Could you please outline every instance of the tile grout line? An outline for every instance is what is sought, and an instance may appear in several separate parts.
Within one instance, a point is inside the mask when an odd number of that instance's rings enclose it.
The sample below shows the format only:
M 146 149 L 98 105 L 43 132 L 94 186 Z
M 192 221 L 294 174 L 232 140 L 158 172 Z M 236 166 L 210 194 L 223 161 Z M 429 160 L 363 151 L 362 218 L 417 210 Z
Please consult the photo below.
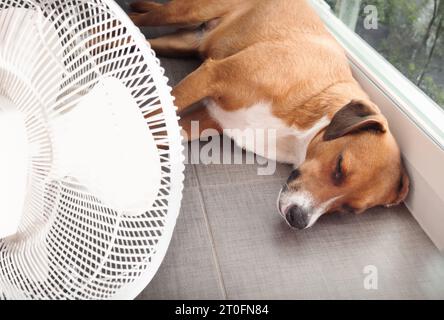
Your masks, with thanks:
M 192 165 L 194 174 L 195 174 L 198 185 L 199 201 L 203 212 L 204 218 L 211 244 L 213 259 L 215 264 L 216 272 L 218 277 L 219 283 L 220 288 L 222 292 L 223 299 L 227 301 L 227 296 L 228 297 L 221 270 L 219 260 L 216 249 L 214 237 L 210 224 L 205 204 L 202 191 L 198 173 L 195 164 Z
M 235 185 L 239 186 L 240 185 L 244 185 L 252 183 L 261 183 L 280 182 L 281 184 L 285 184 L 284 183 L 287 178 L 280 177 L 276 177 L 266 181 L 256 180 L 251 180 L 239 182 L 235 182 L 229 181 L 228 183 L 231 185 Z M 212 188 L 213 187 L 218 187 L 225 184 L 209 184 L 205 186 Z

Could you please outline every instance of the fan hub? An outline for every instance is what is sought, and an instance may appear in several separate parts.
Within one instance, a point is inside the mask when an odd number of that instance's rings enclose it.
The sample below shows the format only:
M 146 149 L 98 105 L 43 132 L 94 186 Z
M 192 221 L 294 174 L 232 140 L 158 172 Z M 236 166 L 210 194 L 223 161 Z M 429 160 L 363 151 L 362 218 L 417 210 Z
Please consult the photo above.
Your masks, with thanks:
M 24 210 L 25 200 L 25 196 L 27 188 L 28 168 L 28 142 L 24 116 L 14 105 L 10 100 L 0 95 L 0 192 L 1 196 L 0 205 L 0 239 L 10 236 L 16 233 Z

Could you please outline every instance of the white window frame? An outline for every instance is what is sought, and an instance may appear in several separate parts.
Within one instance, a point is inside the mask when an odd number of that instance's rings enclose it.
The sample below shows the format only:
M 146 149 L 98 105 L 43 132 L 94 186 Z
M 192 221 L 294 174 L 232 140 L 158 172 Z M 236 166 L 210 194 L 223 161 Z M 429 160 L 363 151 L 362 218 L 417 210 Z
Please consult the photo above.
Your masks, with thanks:
M 322 0 L 310 0 L 313 7 L 324 22 L 329 30 L 345 50 L 355 77 L 388 119 L 392 131 L 401 147 L 405 163 L 411 178 L 411 191 L 405 203 L 407 207 L 428 235 L 439 249 L 444 251 L 444 111 L 421 90 L 411 82 L 360 37 L 352 31 L 335 16 L 328 5 Z

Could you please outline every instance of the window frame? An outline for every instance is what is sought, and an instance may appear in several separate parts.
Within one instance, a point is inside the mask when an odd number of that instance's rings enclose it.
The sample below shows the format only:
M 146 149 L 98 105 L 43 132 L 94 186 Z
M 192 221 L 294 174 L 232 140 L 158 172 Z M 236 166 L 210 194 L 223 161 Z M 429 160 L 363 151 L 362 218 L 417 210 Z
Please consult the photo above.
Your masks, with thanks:
M 444 171 L 442 167 L 444 163 L 444 111 L 429 97 L 419 88 L 409 80 L 357 34 L 351 30 L 335 16 L 329 5 L 322 0 L 309 0 L 315 10 L 324 22 L 327 28 L 341 45 L 346 53 L 355 77 L 388 119 L 391 130 L 395 136 L 402 150 L 405 163 L 411 178 L 411 192 L 405 203 L 407 207 L 438 248 L 444 251 Z

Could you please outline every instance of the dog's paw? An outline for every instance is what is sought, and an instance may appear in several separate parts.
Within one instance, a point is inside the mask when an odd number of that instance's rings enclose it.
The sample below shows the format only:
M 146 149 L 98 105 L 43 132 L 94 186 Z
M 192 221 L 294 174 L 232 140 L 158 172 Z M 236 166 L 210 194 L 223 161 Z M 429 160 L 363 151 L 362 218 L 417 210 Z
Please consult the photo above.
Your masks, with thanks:
M 157 9 L 162 6 L 162 4 L 151 1 L 137 1 L 130 4 L 130 8 L 136 13 L 146 13 L 155 9 Z
M 137 13 L 129 13 L 128 15 L 135 25 L 140 26 L 143 24 L 143 14 Z

